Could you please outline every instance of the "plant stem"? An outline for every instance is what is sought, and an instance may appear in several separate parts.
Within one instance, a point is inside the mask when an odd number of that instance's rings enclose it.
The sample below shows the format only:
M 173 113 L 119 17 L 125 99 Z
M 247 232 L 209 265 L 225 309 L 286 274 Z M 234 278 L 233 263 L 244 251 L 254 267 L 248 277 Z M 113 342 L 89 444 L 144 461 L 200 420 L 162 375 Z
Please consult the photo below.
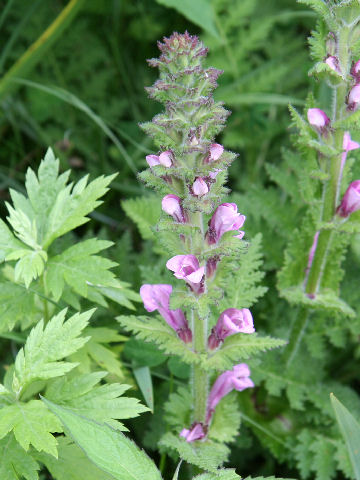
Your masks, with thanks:
M 207 373 L 203 370 L 199 364 L 193 365 L 193 395 L 194 417 L 194 421 L 203 423 L 205 422 L 207 402 L 208 388 L 208 378 Z M 199 354 L 205 353 L 207 349 L 207 324 L 194 312 L 193 330 L 194 342 L 193 340 L 194 350 Z

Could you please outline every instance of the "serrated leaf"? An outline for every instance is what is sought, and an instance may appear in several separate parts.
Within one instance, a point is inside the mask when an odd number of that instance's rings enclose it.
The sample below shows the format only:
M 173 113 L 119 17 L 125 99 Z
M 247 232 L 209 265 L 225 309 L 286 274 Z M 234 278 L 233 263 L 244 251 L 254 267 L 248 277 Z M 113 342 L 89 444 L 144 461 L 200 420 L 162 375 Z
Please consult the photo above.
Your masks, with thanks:
M 12 330 L 17 323 L 22 323 L 24 319 L 30 318 L 34 321 L 40 319 L 40 315 L 36 307 L 35 302 L 34 293 L 30 292 L 22 285 L 11 282 L 0 283 L 0 332 L 8 332 Z
M 61 432 L 62 428 L 60 423 L 56 416 L 49 412 L 43 403 L 39 400 L 32 400 L 27 403 L 18 402 L 12 405 L 4 407 L 0 410 L 0 439 L 13 430 L 16 439 L 24 450 L 28 451 L 30 444 L 39 451 L 45 451 L 57 458 L 56 438 L 50 433 Z
M 173 329 L 167 325 L 163 319 L 159 319 L 155 317 L 149 317 L 143 316 L 139 317 L 133 316 L 120 316 L 116 318 L 126 330 L 134 332 L 138 338 L 147 341 L 152 341 L 158 345 L 161 349 L 167 353 L 178 355 L 187 363 L 195 363 L 199 361 L 198 356 L 183 342 L 177 336 Z
M 193 477 L 193 480 L 240 480 L 241 478 L 240 476 L 236 474 L 235 470 L 229 469 L 220 469 L 222 470 L 217 470 L 216 473 L 207 473 L 199 475 L 195 477 Z
M 31 282 L 39 277 L 43 272 L 46 264 L 47 258 L 47 253 L 42 250 L 32 250 L 24 249 L 20 250 L 17 250 L 11 253 L 6 260 L 19 259 L 15 266 L 14 275 L 16 283 L 20 280 L 25 283 L 26 288 L 28 288 Z
M 152 460 L 130 440 L 120 432 L 113 429 L 106 425 L 102 425 L 76 414 L 71 410 L 52 403 L 45 399 L 43 400 L 51 411 L 58 417 L 65 427 L 65 430 L 85 453 L 92 462 L 105 472 L 111 475 L 118 480 L 138 480 L 143 477 L 149 480 L 161 480 L 161 476 Z
M 142 197 L 126 200 L 121 203 L 122 207 L 127 215 L 132 219 L 137 226 L 142 237 L 145 240 L 154 238 L 154 234 L 152 230 L 153 225 L 158 221 L 161 213 L 161 201 L 157 196 L 154 195 L 150 196 Z
M 114 478 L 98 468 L 89 460 L 83 451 L 68 438 L 60 436 L 57 437 L 58 443 L 58 459 L 55 458 L 45 453 L 36 453 L 35 456 L 38 461 L 44 464 L 54 479 L 59 480 L 113 480 Z
M 207 359 L 203 359 L 203 367 L 207 369 L 225 370 L 231 368 L 236 363 L 249 358 L 257 353 L 275 348 L 285 345 L 287 341 L 270 337 L 258 337 L 256 333 L 252 334 L 247 334 L 239 333 L 227 337 L 221 347 L 213 354 L 209 355 Z
M 121 385 L 116 383 L 101 385 L 98 383 L 106 376 L 106 372 L 94 372 L 89 374 L 78 375 L 71 378 L 65 377 L 57 378 L 50 383 L 45 394 L 47 399 L 60 405 L 71 408 L 74 413 L 84 416 L 100 423 L 105 423 L 111 426 L 115 429 L 123 430 L 127 430 L 122 423 L 117 420 L 122 419 L 133 418 L 149 409 L 140 404 L 139 400 L 135 398 L 121 396 L 131 387 L 127 385 Z
M 360 480 L 360 425 L 354 417 L 342 403 L 332 394 L 330 396 L 333 409 L 334 409 L 335 413 L 341 432 L 346 443 L 356 480 Z
M 167 449 L 174 450 L 178 453 L 179 457 L 191 464 L 195 465 L 207 471 L 216 472 L 218 467 L 226 460 L 229 454 L 229 450 L 225 445 L 208 440 L 207 442 L 198 442 L 188 443 L 181 437 L 167 432 L 161 439 L 159 444 Z
M 74 185 L 70 184 L 64 189 L 60 191 L 52 208 L 48 215 L 46 229 L 46 233 L 42 242 L 43 247 L 46 248 L 57 238 L 85 223 L 90 219 L 86 216 L 102 203 L 99 199 L 108 191 L 108 186 L 116 175 L 105 176 L 98 177 L 87 185 L 87 176 L 83 177 L 78 183 Z
M 13 434 L 11 433 L 0 440 L 0 476 L 1 480 L 19 480 L 19 478 L 24 478 L 27 480 L 38 480 L 38 471 L 40 467 L 33 457 L 24 451 L 24 450 L 15 439 Z
M 0 262 L 4 261 L 5 257 L 14 251 L 19 249 L 24 248 L 24 244 L 15 238 L 15 237 L 5 223 L 0 219 Z
M 65 322 L 65 318 L 66 310 L 63 310 L 49 321 L 44 329 L 42 320 L 32 329 L 26 341 L 25 345 L 18 353 L 15 362 L 15 367 L 13 379 L 13 389 L 19 396 L 23 389 L 29 384 L 35 380 L 44 379 L 60 376 L 74 368 L 75 364 L 63 361 L 59 361 L 81 348 L 88 339 L 80 336 L 83 330 L 86 326 L 94 310 L 82 313 L 77 313 Z
M 237 394 L 231 393 L 224 397 L 217 406 L 211 423 L 208 435 L 210 438 L 219 442 L 229 443 L 235 439 L 239 431 L 241 420 L 241 416 L 238 405 Z
M 116 286 L 114 275 L 109 269 L 117 265 L 106 258 L 96 255 L 99 252 L 111 246 L 112 242 L 98 240 L 94 238 L 75 244 L 60 254 L 50 259 L 47 268 L 47 286 L 54 296 L 56 302 L 60 298 L 66 283 L 78 294 L 87 297 L 89 284 L 105 286 Z

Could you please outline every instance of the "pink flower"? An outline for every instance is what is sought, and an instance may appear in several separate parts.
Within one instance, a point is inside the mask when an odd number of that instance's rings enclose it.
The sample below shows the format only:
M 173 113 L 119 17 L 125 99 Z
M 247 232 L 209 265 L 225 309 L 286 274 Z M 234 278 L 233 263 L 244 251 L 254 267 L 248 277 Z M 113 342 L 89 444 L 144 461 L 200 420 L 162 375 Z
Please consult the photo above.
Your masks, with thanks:
M 186 439 L 187 442 L 193 442 L 193 441 L 201 439 L 205 437 L 205 434 L 202 423 L 194 423 L 189 430 L 185 428 L 180 432 L 180 436 Z
M 309 124 L 322 133 L 326 128 L 330 121 L 329 117 L 327 116 L 325 112 L 318 108 L 312 108 L 307 110 L 307 116 L 309 123 Z
M 246 217 L 237 212 L 237 205 L 233 203 L 225 203 L 218 206 L 209 222 L 209 227 L 208 231 L 206 235 L 208 243 L 211 244 L 217 243 L 225 232 L 238 230 L 244 224 Z M 237 238 L 242 238 L 245 232 L 240 232 L 239 235 L 236 235 Z
M 207 184 L 203 178 L 202 177 L 198 177 L 193 184 L 192 189 L 192 191 L 194 195 L 199 197 L 203 196 L 208 193 L 209 189 Z
M 247 388 L 254 387 L 254 383 L 250 378 L 250 370 L 247 364 L 243 363 L 234 366 L 232 370 L 226 371 L 219 376 L 215 382 L 210 392 L 208 399 L 206 423 L 208 423 L 217 405 L 221 399 L 233 390 L 243 391 Z
M 360 101 L 360 84 L 357 84 L 350 90 L 347 101 L 348 105 L 348 109 L 353 111 L 357 109 L 359 105 Z
M 166 152 L 162 152 L 159 156 L 155 155 L 148 155 L 146 156 L 146 160 L 149 166 L 152 167 L 157 165 L 161 165 L 168 168 L 172 166 L 172 152 L 170 151 L 164 151 Z
M 355 79 L 357 83 L 360 81 L 360 60 L 357 61 L 357 62 L 353 64 L 350 72 L 351 74 Z
M 230 308 L 222 312 L 220 315 L 216 325 L 212 330 L 208 340 L 208 345 L 210 349 L 217 348 L 220 343 L 228 336 L 238 333 L 243 333 L 250 334 L 255 332 L 252 315 L 249 309 L 240 309 Z
M 170 310 L 169 305 L 169 301 L 173 286 L 165 284 L 143 284 L 140 289 L 140 294 L 144 304 L 145 309 L 149 312 L 157 310 L 171 328 L 175 330 L 180 338 L 186 343 L 192 342 L 192 334 L 184 314 L 181 309 Z
M 359 143 L 352 140 L 349 132 L 344 132 L 343 141 L 343 151 L 341 157 L 340 176 L 339 174 L 340 183 L 341 181 L 343 169 L 345 165 L 347 157 L 347 153 L 350 151 L 360 148 L 360 144 Z
M 342 217 L 347 217 L 352 213 L 356 211 L 360 210 L 360 180 L 356 180 L 351 183 L 348 187 L 338 208 L 337 209 L 337 214 Z
M 210 150 L 210 161 L 215 161 L 219 159 L 224 151 L 224 147 L 220 144 L 214 143 L 216 144 L 211 144 L 210 147 L 209 152 Z
M 178 222 L 182 223 L 186 223 L 187 220 L 186 215 L 181 205 L 181 200 L 178 196 L 171 194 L 167 194 L 162 200 L 162 210 L 169 215 L 170 215 Z
M 330 55 L 326 58 L 325 62 L 330 68 L 336 72 L 341 74 L 341 71 L 339 65 L 339 61 L 337 57 L 332 55 Z
M 197 257 L 193 255 L 177 255 L 168 260 L 166 266 L 169 270 L 173 271 L 176 278 L 185 280 L 192 289 L 197 293 L 201 293 L 203 288 L 202 283 L 205 268 L 200 266 Z

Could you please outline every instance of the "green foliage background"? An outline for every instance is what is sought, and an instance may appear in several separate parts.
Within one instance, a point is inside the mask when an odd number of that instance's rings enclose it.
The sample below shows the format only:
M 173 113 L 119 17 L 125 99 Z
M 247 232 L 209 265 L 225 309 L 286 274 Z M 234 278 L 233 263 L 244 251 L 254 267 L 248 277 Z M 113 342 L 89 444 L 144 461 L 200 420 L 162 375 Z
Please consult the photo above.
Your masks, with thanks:
M 151 227 L 159 220 L 160 204 L 138 180 L 136 174 L 146 166 L 145 155 L 154 152 L 154 147 L 138 126 L 158 113 L 159 105 L 148 99 L 143 87 L 154 83 L 157 74 L 146 64 L 146 59 L 157 56 L 156 41 L 176 31 L 198 34 L 209 48 L 207 64 L 223 70 L 215 96 L 232 111 L 225 133 L 216 140 L 240 154 L 230 169 L 231 198 L 247 217 L 245 230 L 255 245 L 250 257 L 253 267 L 263 264 L 264 275 L 261 286 L 247 298 L 246 284 L 239 282 L 232 295 L 242 288 L 245 303 L 261 297 L 252 309 L 257 331 L 286 339 L 296 310 L 280 297 L 277 288 L 277 272 L 284 263 L 284 249 L 290 238 L 294 238 L 302 210 L 295 179 L 301 158 L 290 149 L 288 102 L 302 110 L 309 89 L 324 107 L 329 101 L 329 90 L 324 83 L 311 80 L 307 73 L 311 64 L 306 40 L 317 19 L 309 8 L 292 0 L 200 0 L 175 2 L 170 0 L 89 0 L 82 3 L 76 16 L 50 47 L 38 57 L 36 64 L 5 86 L 1 83 L 10 69 L 64 8 L 68 2 L 56 0 L 4 0 L 0 20 L 0 36 L 2 47 L 0 54 L 0 197 L 9 202 L 9 188 L 24 192 L 25 172 L 29 166 L 35 171 L 49 144 L 60 159 L 60 171 L 72 168 L 71 181 L 77 181 L 87 173 L 91 178 L 118 173 L 102 205 L 91 214 L 92 221 L 79 227 L 51 255 L 55 259 L 76 241 L 87 242 L 89 256 L 114 243 L 105 253 L 107 260 L 118 263 L 111 271 L 136 292 L 142 283 L 172 282 L 170 274 L 165 271 L 161 245 L 155 243 Z M 242 413 L 241 433 L 232 446 L 229 465 L 242 475 L 329 479 L 351 472 L 345 448 L 335 430 L 329 397 L 330 387 L 359 420 L 360 416 L 359 387 L 359 318 L 328 317 L 323 313 L 316 316 L 308 331 L 297 360 L 286 374 L 280 370 L 278 352 L 267 353 L 261 365 L 257 360 L 251 365 L 257 391 L 236 397 Z M 176 466 L 175 460 L 156 445 L 166 428 L 164 418 L 171 424 L 171 409 L 179 409 L 179 399 L 169 395 L 188 382 L 189 372 L 176 356 L 171 359 L 151 345 L 131 338 L 122 345 L 123 337 L 116 332 L 114 318 L 131 308 L 144 313 L 132 291 L 115 300 L 108 291 L 89 298 L 77 278 L 68 282 L 77 294 L 86 298 L 82 306 L 87 307 L 107 296 L 110 315 L 102 308 L 97 312 L 96 328 L 91 324 L 84 330 L 92 339 L 70 360 L 87 365 L 101 358 L 113 379 L 122 378 L 135 387 L 135 378 L 144 388 L 149 380 L 142 368 L 150 368 L 154 394 L 134 389 L 135 395 L 155 410 L 125 423 L 137 445 L 146 449 L 160 467 L 165 478 L 169 478 Z M 356 236 L 346 262 L 347 275 L 343 285 L 343 298 L 358 312 L 359 301 L 357 292 L 360 252 Z M 13 363 L 30 328 L 28 323 L 9 335 L 0 336 L 1 379 L 9 364 Z M 42 478 L 59 475 L 55 461 L 42 451 L 37 460 L 47 466 Z M 86 463 L 80 451 L 70 450 L 66 440 L 61 440 L 61 454 Z M 34 468 L 30 457 L 24 460 L 23 470 Z M 251 266 L 244 263 L 244 277 L 252 273 Z M 5 204 L 1 201 L 0 212 L 3 219 L 6 215 Z M 93 246 L 95 233 L 104 246 Z M 196 469 L 188 468 L 183 475 L 197 474 Z M 53 295 L 62 288 L 54 280 Z M 103 478 L 94 470 L 89 478 Z M 93 375 L 84 367 L 83 376 Z M 55 417 L 53 431 L 58 431 Z

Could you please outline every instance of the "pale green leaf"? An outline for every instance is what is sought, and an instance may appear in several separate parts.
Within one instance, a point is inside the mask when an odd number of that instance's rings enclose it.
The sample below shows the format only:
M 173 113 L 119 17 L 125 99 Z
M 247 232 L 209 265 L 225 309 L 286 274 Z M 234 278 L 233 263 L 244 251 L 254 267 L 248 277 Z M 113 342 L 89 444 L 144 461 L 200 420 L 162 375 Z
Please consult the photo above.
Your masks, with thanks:
M 332 394 L 330 395 L 331 401 L 341 432 L 346 443 L 356 480 L 360 480 L 360 425 L 358 422 L 343 404 Z
M 180 457 L 189 463 L 196 465 L 205 470 L 212 472 L 216 472 L 218 467 L 226 460 L 229 454 L 229 450 L 225 445 L 215 442 L 209 440 L 205 442 L 195 442 L 189 443 L 184 439 L 171 433 L 166 433 L 160 441 L 160 445 L 168 449 L 176 451 Z
M 222 469 L 212 473 L 207 473 L 199 475 L 193 478 L 193 480 L 240 480 L 241 478 L 240 476 L 236 474 L 235 470 L 229 469 Z
M 121 203 L 122 207 L 127 215 L 135 222 L 143 239 L 154 239 L 152 228 L 159 220 L 161 213 L 161 202 L 158 196 L 153 195 L 126 200 Z
M 76 364 L 63 361 L 58 361 L 73 353 L 82 347 L 88 338 L 80 336 L 83 330 L 86 326 L 94 310 L 82 313 L 77 313 L 65 322 L 65 318 L 66 310 L 63 310 L 49 321 L 44 329 L 42 320 L 31 331 L 26 341 L 25 345 L 18 353 L 15 362 L 15 368 L 13 380 L 13 390 L 19 395 L 26 386 L 35 380 L 44 379 L 60 376 L 72 369 Z
M 127 385 L 121 385 L 116 383 L 99 385 L 99 382 L 108 374 L 105 372 L 93 372 L 93 373 L 74 376 L 73 378 L 63 377 L 55 379 L 51 382 L 46 391 L 46 397 L 53 402 L 71 408 L 73 412 L 101 423 L 106 423 L 116 429 L 123 430 L 128 430 L 117 420 L 136 417 L 141 413 L 149 410 L 135 398 L 122 396 L 124 392 L 131 388 Z
M 64 426 L 65 430 L 85 453 L 91 461 L 105 472 L 108 473 L 118 480 L 138 480 L 143 478 L 147 480 L 161 480 L 161 476 L 152 460 L 130 440 L 126 436 L 106 425 L 102 425 L 76 414 L 71 410 L 52 403 L 45 399 L 44 400 L 51 411 L 56 414 Z
M 230 369 L 236 363 L 249 358 L 258 353 L 285 345 L 286 341 L 279 339 L 268 337 L 258 337 L 256 333 L 252 334 L 247 334 L 239 333 L 227 337 L 221 347 L 214 353 L 209 355 L 208 359 L 203 359 L 204 368 L 222 370 Z
M 62 431 L 61 424 L 55 415 L 50 412 L 40 400 L 32 400 L 27 403 L 18 402 L 0 409 L 0 439 L 6 436 L 9 432 L 13 431 L 16 439 L 24 450 L 28 451 L 30 444 L 39 451 L 44 451 L 56 457 L 57 457 L 56 439 L 51 433 Z
M 145 401 L 148 406 L 153 413 L 154 409 L 154 398 L 152 380 L 150 368 L 146 366 L 135 368 L 134 367 L 133 372 L 134 376 L 141 391 Z
M 47 268 L 47 284 L 56 301 L 61 297 L 66 283 L 78 294 L 87 297 L 89 284 L 99 284 L 103 286 L 116 286 L 114 275 L 109 269 L 117 265 L 106 258 L 96 255 L 99 252 L 111 246 L 112 242 L 102 240 L 98 240 L 94 238 L 75 244 L 60 254 L 50 259 Z
M 220 37 L 215 24 L 214 13 L 212 3 L 206 0 L 196 0 L 195 2 L 190 0 L 183 0 L 180 2 L 176 0 L 157 0 L 158 3 L 167 7 L 174 8 L 186 18 L 206 31 L 216 37 Z
M 0 476 L 1 480 L 19 480 L 19 478 L 24 478 L 27 480 L 38 480 L 38 471 L 40 468 L 38 464 L 19 444 L 15 439 L 13 434 L 9 434 L 0 440 Z
M 42 452 L 35 454 L 36 459 L 45 465 L 54 479 L 59 480 L 114 480 L 113 476 L 108 475 L 93 464 L 87 457 L 83 451 L 68 438 L 61 436 L 57 438 L 58 444 L 58 459 L 56 459 L 52 456 Z
M 195 363 L 199 361 L 198 355 L 197 355 L 182 341 L 178 337 L 174 330 L 166 324 L 165 320 L 155 317 L 137 316 L 120 316 L 116 318 L 126 330 L 134 332 L 138 338 L 147 341 L 154 341 L 161 349 L 167 353 L 179 355 L 187 363 Z
M 19 250 L 20 249 L 25 247 L 18 239 L 14 237 L 10 230 L 4 222 L 0 218 L 0 262 L 4 261 L 5 257 L 11 253 L 15 250 Z
M 38 310 L 35 305 L 34 293 L 30 292 L 22 285 L 11 282 L 4 282 L 0 284 L 0 332 L 7 332 L 12 330 L 17 323 L 21 323 L 26 319 L 30 318 L 35 321 L 39 319 L 39 315 Z

